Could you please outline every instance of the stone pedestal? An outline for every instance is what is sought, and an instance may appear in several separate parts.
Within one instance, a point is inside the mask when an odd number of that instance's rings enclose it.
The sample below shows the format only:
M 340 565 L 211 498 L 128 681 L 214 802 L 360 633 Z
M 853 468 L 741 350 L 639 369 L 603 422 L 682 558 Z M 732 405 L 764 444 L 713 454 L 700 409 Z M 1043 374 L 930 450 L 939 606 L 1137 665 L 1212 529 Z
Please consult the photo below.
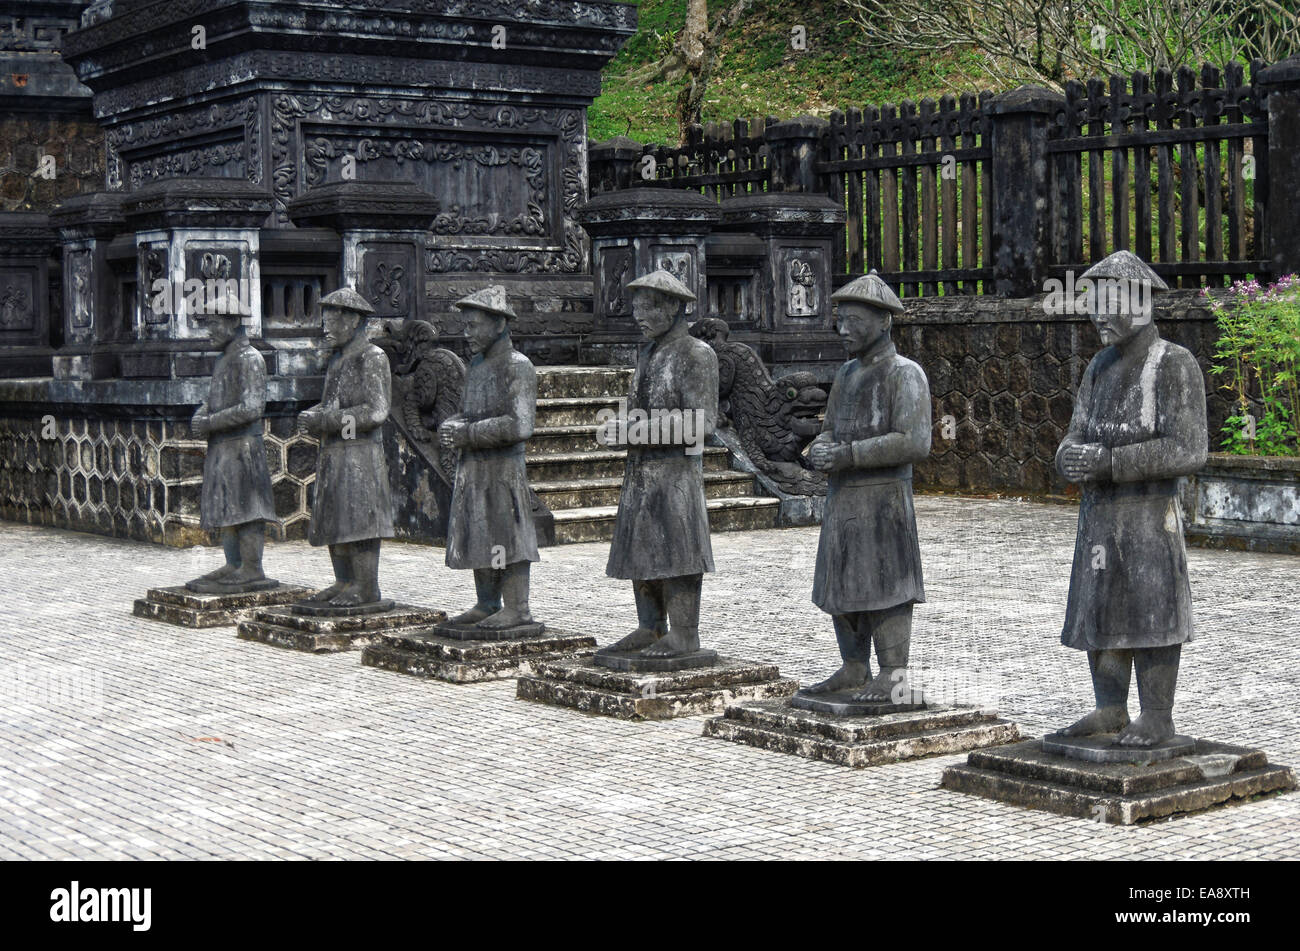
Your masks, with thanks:
M 1019 739 L 1017 727 L 990 711 L 968 706 L 941 706 L 922 703 L 861 705 L 833 695 L 817 696 L 814 710 L 780 699 L 728 705 L 723 716 L 707 721 L 703 734 L 765 749 L 858 768 L 1009 743 Z
M 1200 740 L 1193 741 L 1193 750 L 1185 755 L 1134 762 L 1099 762 L 1073 755 L 1049 752 L 1044 748 L 1060 738 L 1048 736 L 1042 740 L 1029 740 L 994 750 L 982 750 L 971 753 L 966 764 L 946 768 L 941 784 L 944 788 L 1063 815 L 1123 825 L 1200 811 L 1267 793 L 1295 789 L 1295 778 L 1290 768 L 1270 765 L 1263 751 Z M 1090 737 L 1085 749 L 1108 747 L 1113 735 Z
M 446 612 L 396 603 L 391 609 L 361 614 L 306 614 L 289 607 L 256 610 L 252 619 L 240 622 L 237 632 L 238 638 L 314 653 L 331 653 L 366 647 L 377 642 L 383 634 L 416 628 L 425 628 L 446 620 Z
M 797 681 L 781 678 L 776 665 L 720 657 L 711 665 L 661 672 L 642 670 L 616 670 L 585 658 L 538 663 L 533 673 L 518 680 L 517 697 L 623 719 L 663 719 L 719 713 L 732 702 L 790 697 L 797 689 Z
M 236 593 L 196 593 L 183 586 L 149 589 L 145 598 L 136 600 L 133 612 L 135 616 L 191 628 L 205 628 L 234 625 L 250 617 L 260 609 L 295 603 L 314 593 L 312 589 L 273 582 L 274 586 L 255 591 Z
M 428 678 L 458 683 L 467 683 L 510 678 L 534 673 L 539 663 L 569 659 L 589 654 L 597 646 L 594 638 L 545 628 L 542 624 L 523 625 L 513 629 L 490 631 L 477 627 L 439 624 L 431 628 L 412 629 L 383 634 L 377 642 L 363 649 L 362 665 Z

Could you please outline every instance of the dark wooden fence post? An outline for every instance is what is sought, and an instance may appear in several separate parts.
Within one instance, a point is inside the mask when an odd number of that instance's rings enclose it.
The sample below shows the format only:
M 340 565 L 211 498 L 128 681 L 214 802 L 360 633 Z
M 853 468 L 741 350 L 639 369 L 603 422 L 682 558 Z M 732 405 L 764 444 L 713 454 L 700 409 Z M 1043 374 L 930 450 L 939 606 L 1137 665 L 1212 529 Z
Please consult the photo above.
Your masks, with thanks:
M 764 135 L 770 149 L 769 170 L 769 191 L 823 193 L 825 189 L 816 170 L 817 162 L 825 161 L 830 125 L 827 120 L 806 116 L 769 125 Z
M 1271 262 L 1272 277 L 1276 278 L 1286 274 L 1300 272 L 1300 171 L 1300 56 L 1295 56 L 1263 70 L 1255 77 L 1261 92 L 1267 95 L 1268 121 L 1268 146 L 1266 156 L 1254 156 L 1256 214 L 1263 214 L 1263 248 L 1260 257 Z M 1238 168 L 1233 174 L 1242 174 Z
M 992 262 L 995 292 L 1001 296 L 1025 297 L 1041 292 L 1048 268 L 1051 213 L 1050 177 L 1047 146 L 1050 117 L 1065 106 L 1064 96 L 1042 87 L 1024 86 L 995 98 L 992 104 L 992 183 L 991 247 L 985 259 Z

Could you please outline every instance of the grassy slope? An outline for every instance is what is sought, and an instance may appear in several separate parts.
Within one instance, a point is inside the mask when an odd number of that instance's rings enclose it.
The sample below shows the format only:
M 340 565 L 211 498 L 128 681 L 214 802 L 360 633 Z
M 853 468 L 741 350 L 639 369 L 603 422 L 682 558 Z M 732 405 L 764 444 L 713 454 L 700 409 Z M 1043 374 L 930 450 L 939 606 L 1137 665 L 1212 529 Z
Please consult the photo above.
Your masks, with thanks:
M 931 55 L 866 48 L 858 42 L 855 26 L 845 22 L 845 7 L 835 0 L 754 0 L 754 7 L 728 32 L 708 90 L 704 121 L 729 121 L 738 117 L 815 115 L 826 116 L 833 109 L 979 90 L 987 85 L 974 53 Z M 683 80 L 636 86 L 626 81 L 626 73 L 661 57 L 654 32 L 679 31 L 684 20 L 685 0 L 640 0 L 640 30 L 604 72 L 604 91 L 589 113 L 591 138 L 599 140 L 624 133 L 644 142 L 676 143 L 675 102 Z M 798 24 L 807 28 L 808 51 L 799 53 L 790 47 L 791 28 Z M 711 0 L 710 9 L 721 9 L 724 0 Z

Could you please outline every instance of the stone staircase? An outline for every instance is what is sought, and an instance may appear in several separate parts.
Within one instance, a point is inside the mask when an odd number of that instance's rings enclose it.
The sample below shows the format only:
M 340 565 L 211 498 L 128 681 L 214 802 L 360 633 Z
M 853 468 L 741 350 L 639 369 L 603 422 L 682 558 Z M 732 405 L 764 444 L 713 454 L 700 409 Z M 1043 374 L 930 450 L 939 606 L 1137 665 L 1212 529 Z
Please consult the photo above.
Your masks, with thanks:
M 608 450 L 596 443 L 597 415 L 603 409 L 617 410 L 619 398 L 625 395 L 632 375 L 631 367 L 538 367 L 538 401 L 534 435 L 527 444 L 527 467 L 531 486 L 554 514 L 556 544 L 606 540 L 611 539 L 624 470 L 625 452 Z M 729 457 L 725 448 L 706 447 L 703 454 L 704 480 L 711 527 L 715 533 L 777 527 L 779 500 L 758 495 L 754 476 L 728 469 Z

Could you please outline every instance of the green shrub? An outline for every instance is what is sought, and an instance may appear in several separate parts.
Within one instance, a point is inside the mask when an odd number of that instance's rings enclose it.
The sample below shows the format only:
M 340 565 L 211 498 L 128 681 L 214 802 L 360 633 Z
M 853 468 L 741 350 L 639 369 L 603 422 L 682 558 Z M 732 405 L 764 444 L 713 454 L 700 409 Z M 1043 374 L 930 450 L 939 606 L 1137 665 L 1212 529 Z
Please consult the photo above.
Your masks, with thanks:
M 1300 455 L 1300 390 L 1296 374 L 1300 367 L 1300 277 L 1292 273 L 1265 287 L 1254 281 L 1237 281 L 1224 297 L 1210 297 L 1210 307 L 1217 315 L 1219 334 L 1212 373 L 1223 381 L 1220 387 L 1231 394 L 1235 413 L 1224 420 L 1222 451 L 1239 454 L 1270 455 Z

